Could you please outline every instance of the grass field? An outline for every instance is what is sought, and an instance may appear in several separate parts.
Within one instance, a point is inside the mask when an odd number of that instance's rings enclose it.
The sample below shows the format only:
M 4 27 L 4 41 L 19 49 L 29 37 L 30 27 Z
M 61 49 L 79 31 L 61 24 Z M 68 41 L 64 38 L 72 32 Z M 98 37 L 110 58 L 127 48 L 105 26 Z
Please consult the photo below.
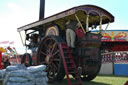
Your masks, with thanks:
M 123 77 L 125 76 L 115 76 L 111 75 L 107 76 L 100 75 L 98 76 L 93 80 L 89 82 L 85 81 L 84 80 L 83 85 L 124 85 L 127 80 L 128 82 L 128 76 L 126 77 L 127 76 Z M 57 83 L 57 82 L 53 84 L 47 84 L 50 85 L 67 85 L 66 77 L 61 83 Z M 71 82 L 73 82 L 74 81 L 71 77 Z
M 111 75 L 107 76 L 103 75 L 100 75 L 98 76 L 93 80 L 89 82 L 85 81 L 84 80 L 83 85 L 124 85 L 127 80 L 128 82 L 128 76 L 126 77 L 127 76 L 123 77 L 125 76 L 115 76 Z M 62 82 L 58 83 L 57 82 L 52 84 L 47 84 L 50 85 L 67 85 L 67 82 L 66 77 Z M 74 81 L 71 76 L 71 82 L 75 82 Z M 1 83 L 0 85 L 2 85 Z

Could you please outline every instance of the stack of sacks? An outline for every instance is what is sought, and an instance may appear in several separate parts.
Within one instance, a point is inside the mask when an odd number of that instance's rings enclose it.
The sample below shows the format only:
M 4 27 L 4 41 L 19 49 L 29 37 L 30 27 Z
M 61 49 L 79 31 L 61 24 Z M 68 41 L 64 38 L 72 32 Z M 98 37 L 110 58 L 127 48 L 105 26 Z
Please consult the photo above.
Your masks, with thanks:
M 6 70 L 4 79 L 3 84 L 6 85 L 7 85 L 8 79 L 10 76 L 9 76 L 11 72 L 18 71 L 19 70 L 23 70 L 27 69 L 23 64 L 19 64 L 15 66 L 10 66 L 6 67 Z
M 34 75 L 35 79 L 35 81 L 36 85 L 48 85 L 47 82 L 48 84 L 47 72 L 45 72 L 46 66 L 44 65 L 40 65 L 38 66 L 32 66 L 27 68 L 27 71 Z
M 10 72 L 14 71 L 19 70 L 26 70 L 27 69 L 26 66 L 23 65 L 23 64 L 19 64 L 15 66 L 8 66 L 6 69 L 6 77 Z
M 2 69 L 1 71 L 0 69 L 0 80 L 3 80 L 6 72 L 6 69 Z
M 26 67 L 22 64 L 20 64 L 16 66 L 9 66 L 5 69 L 0 71 L 0 74 L 1 78 L 3 78 L 4 82 L 3 80 L 3 85 L 48 85 L 48 83 L 47 72 L 45 72 L 46 66 L 44 65 L 34 66 Z
M 13 71 L 8 74 L 5 78 L 3 84 L 4 85 L 35 85 L 35 80 L 34 76 L 30 73 L 24 70 L 16 70 L 18 71 Z

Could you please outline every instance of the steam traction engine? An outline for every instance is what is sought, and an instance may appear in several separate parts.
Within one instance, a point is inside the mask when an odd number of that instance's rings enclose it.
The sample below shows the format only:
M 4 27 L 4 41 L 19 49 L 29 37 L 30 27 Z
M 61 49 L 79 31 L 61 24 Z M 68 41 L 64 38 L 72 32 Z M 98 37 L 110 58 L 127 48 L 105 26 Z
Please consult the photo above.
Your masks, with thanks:
M 43 64 L 47 65 L 47 69 L 49 81 L 61 81 L 64 77 L 66 73 L 68 84 L 70 84 L 71 83 L 68 75 L 70 74 L 78 81 L 77 83 L 81 82 L 81 78 L 83 80 L 87 80 L 89 81 L 95 78 L 99 71 L 101 66 L 101 47 L 100 49 L 102 34 L 102 25 L 107 24 L 114 22 L 114 18 L 110 13 L 103 9 L 99 7 L 91 5 L 82 5 L 84 6 L 80 6 L 72 8 L 54 15 L 35 22 L 29 24 L 19 28 L 18 27 L 18 31 L 21 35 L 21 33 L 25 33 L 25 43 L 22 43 L 26 46 L 27 50 L 30 49 L 32 53 L 25 53 L 23 57 L 22 58 L 21 62 L 28 66 L 31 65 L 36 65 Z M 79 33 L 77 36 L 75 45 L 76 47 L 75 51 L 71 52 L 71 49 L 67 46 L 66 39 L 66 31 L 65 24 L 67 20 L 75 20 L 80 24 L 81 28 L 78 33 Z M 105 29 L 109 26 L 107 25 Z M 24 42 L 23 40 L 22 38 L 22 42 Z

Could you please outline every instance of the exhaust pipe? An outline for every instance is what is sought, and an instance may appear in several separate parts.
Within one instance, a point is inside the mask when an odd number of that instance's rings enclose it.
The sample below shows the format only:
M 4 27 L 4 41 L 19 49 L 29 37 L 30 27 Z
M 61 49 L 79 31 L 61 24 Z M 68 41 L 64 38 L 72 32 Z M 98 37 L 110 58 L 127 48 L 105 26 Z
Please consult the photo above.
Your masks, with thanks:
M 39 20 L 40 20 L 44 19 L 45 9 L 45 0 L 40 0 L 40 5 L 39 16 Z

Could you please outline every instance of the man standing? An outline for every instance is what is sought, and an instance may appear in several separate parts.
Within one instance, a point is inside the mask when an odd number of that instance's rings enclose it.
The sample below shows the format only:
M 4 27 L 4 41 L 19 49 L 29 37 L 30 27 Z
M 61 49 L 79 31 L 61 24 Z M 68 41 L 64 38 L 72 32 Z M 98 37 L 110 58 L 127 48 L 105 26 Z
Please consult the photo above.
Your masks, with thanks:
M 78 22 L 73 20 L 70 20 L 66 22 L 66 29 L 67 27 L 66 32 L 66 39 L 68 47 L 72 48 L 71 49 L 71 51 L 74 51 L 75 49 L 75 43 L 76 35 L 75 30 L 78 26 Z
M 7 54 L 6 53 L 3 60 L 4 68 L 4 69 L 8 66 L 10 65 L 9 59 L 9 55 Z

